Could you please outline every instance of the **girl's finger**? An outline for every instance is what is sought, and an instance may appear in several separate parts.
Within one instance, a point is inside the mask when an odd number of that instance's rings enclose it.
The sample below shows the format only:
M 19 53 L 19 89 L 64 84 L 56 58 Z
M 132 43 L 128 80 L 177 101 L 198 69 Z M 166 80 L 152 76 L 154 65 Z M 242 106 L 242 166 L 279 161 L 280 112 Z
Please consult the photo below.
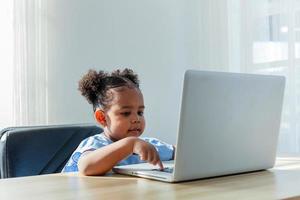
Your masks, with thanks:
M 153 164 L 153 162 L 155 158 L 155 153 L 154 155 L 153 151 L 149 151 L 148 154 L 148 162 L 152 164 Z
M 161 171 L 162 170 L 164 169 L 164 167 L 160 159 L 158 161 L 158 165 Z
M 147 161 L 148 159 L 148 155 L 147 151 L 142 151 L 140 155 L 140 159 L 144 161 Z

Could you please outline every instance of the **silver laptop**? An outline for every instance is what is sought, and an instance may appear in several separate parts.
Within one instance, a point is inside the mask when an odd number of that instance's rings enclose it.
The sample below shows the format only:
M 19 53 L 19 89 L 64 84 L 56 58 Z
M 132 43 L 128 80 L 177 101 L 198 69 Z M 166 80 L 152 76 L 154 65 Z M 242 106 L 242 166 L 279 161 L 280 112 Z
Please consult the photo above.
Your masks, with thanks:
M 157 167 L 145 163 L 115 167 L 113 170 L 118 173 L 137 176 L 169 182 L 176 182 L 247 172 L 267 169 L 273 167 L 275 161 L 277 144 L 281 118 L 281 114 L 285 83 L 285 78 L 280 76 L 246 74 L 236 73 L 218 72 L 187 70 L 185 73 L 181 104 L 180 116 L 175 155 L 175 160 L 163 163 L 166 168 L 164 171 L 159 171 Z

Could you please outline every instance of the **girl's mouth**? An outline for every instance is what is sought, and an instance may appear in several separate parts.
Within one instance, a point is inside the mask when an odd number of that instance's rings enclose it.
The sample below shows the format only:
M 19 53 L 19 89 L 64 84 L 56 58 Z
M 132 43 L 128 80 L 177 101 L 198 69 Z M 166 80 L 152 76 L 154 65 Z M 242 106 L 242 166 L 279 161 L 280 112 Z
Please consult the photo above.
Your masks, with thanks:
M 141 129 L 137 128 L 133 128 L 135 129 L 129 129 L 128 132 L 133 133 L 140 133 Z
M 133 128 L 135 129 L 130 129 L 127 131 L 132 132 L 138 131 L 138 132 L 142 130 L 138 128 Z

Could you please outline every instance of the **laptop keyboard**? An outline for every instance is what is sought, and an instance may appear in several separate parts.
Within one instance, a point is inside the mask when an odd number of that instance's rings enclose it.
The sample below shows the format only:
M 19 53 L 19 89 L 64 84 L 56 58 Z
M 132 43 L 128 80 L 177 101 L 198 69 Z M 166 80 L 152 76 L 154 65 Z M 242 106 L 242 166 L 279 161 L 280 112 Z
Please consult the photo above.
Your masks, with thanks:
M 173 173 L 173 167 L 166 167 L 162 170 L 158 169 L 153 169 L 153 171 L 160 171 L 168 173 Z

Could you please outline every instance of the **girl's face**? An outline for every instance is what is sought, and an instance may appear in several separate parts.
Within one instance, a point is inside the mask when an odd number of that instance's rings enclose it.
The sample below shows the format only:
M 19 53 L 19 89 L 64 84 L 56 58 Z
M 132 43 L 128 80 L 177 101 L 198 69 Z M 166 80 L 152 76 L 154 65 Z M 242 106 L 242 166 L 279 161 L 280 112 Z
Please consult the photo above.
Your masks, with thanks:
M 135 88 L 122 87 L 118 89 L 112 89 L 110 90 L 112 97 L 112 101 L 107 110 L 104 111 L 106 123 L 104 127 L 104 132 L 111 140 L 116 141 L 130 136 L 139 137 L 143 132 L 145 127 L 144 110 L 144 106 L 143 95 L 139 89 Z

